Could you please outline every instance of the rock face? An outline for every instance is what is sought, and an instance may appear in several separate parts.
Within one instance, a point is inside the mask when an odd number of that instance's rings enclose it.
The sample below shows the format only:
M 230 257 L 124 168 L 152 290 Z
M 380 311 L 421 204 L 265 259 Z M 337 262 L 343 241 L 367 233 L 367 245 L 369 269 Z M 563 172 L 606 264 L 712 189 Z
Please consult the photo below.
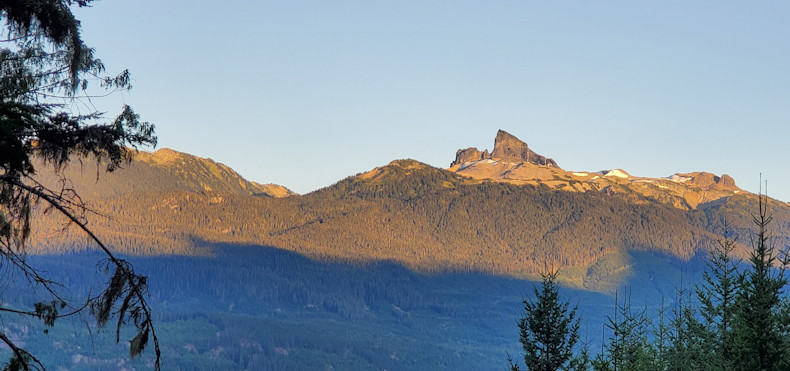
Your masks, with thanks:
M 677 175 L 688 177 L 690 178 L 689 183 L 701 188 L 706 189 L 731 190 L 736 190 L 738 189 L 733 178 L 725 173 L 720 177 L 714 174 L 707 172 L 694 172 L 696 173 L 684 174 L 679 174 Z
M 476 148 L 473 147 L 465 149 L 459 149 L 456 153 L 456 158 L 453 164 L 462 164 L 462 163 L 478 161 L 485 159 L 490 158 L 490 155 L 487 150 L 481 152 Z
M 557 163 L 552 159 L 547 158 L 530 150 L 526 143 L 514 136 L 502 130 L 499 130 L 496 137 L 494 149 L 491 155 L 491 158 L 513 159 L 538 165 L 543 165 L 547 166 L 558 167 Z
M 534 164 L 555 167 L 559 167 L 554 160 L 540 155 L 529 149 L 528 145 L 516 137 L 502 130 L 499 130 L 495 139 L 495 143 L 493 151 L 489 154 L 487 150 L 481 152 L 476 148 L 461 149 L 457 151 L 455 161 L 451 162 L 451 167 L 455 165 L 460 164 L 488 159 L 496 159 L 509 160 L 517 162 L 526 162 Z
M 746 192 L 737 187 L 733 178 L 726 174 L 718 175 L 708 172 L 677 173 L 667 177 L 657 178 L 634 176 L 621 169 L 604 170 L 593 172 L 582 172 L 566 171 L 559 167 L 555 161 L 534 152 L 522 140 L 500 129 L 496 136 L 494 150 L 490 153 L 473 148 L 462 149 L 457 151 L 455 160 L 448 170 L 470 178 L 491 180 L 519 185 L 545 186 L 551 189 L 574 192 L 582 192 L 599 191 L 604 194 L 612 196 L 616 195 L 637 202 L 651 200 L 685 210 L 694 210 L 700 205 Z

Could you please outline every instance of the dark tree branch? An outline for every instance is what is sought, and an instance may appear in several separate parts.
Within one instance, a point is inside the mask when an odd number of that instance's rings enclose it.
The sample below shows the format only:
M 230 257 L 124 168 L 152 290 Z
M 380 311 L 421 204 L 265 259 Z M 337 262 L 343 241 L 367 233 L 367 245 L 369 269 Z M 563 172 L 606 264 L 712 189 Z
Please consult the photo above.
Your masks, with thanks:
M 95 242 L 108 257 L 115 266 L 124 276 L 129 285 L 130 289 L 140 303 L 140 307 L 146 318 L 142 321 L 141 326 L 145 332 L 150 331 L 154 343 L 155 359 L 155 370 L 160 370 L 160 363 L 161 353 L 157 336 L 151 318 L 150 308 L 145 298 L 143 291 L 140 287 L 141 277 L 134 273 L 129 267 L 128 263 L 124 260 L 117 258 L 101 240 L 89 229 L 85 223 L 73 214 L 57 200 L 37 187 L 33 187 L 22 183 L 19 179 L 4 175 L 1 175 L 0 180 L 26 191 L 44 200 L 52 207 L 58 210 L 75 224 Z M 125 320 L 120 317 L 119 321 Z
M 24 371 L 36 370 L 42 371 L 46 369 L 41 362 L 31 354 L 25 350 L 17 346 L 14 342 L 9 339 L 5 333 L 0 332 L 0 340 L 6 344 L 11 349 L 14 354 L 10 362 L 11 363 L 18 362 L 18 365 L 22 367 Z

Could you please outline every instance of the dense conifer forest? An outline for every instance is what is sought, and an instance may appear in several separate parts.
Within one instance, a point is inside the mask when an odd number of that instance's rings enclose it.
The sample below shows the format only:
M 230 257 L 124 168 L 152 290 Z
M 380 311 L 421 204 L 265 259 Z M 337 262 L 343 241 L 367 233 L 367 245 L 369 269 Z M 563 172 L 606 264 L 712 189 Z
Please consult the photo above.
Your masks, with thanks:
M 528 370 L 662 370 L 787 370 L 790 366 L 790 302 L 786 292 L 788 281 L 786 273 L 790 259 L 788 247 L 777 245 L 771 234 L 770 225 L 773 219 L 761 195 L 753 220 L 755 227 L 747 260 L 743 263 L 734 253 L 736 242 L 729 223 L 725 221 L 723 235 L 709 252 L 701 280 L 690 288 L 678 287 L 671 304 L 667 305 L 665 296 L 655 311 L 641 308 L 632 302 L 631 291 L 627 289 L 620 295 L 615 294 L 614 308 L 604 324 L 600 351 L 592 357 L 589 344 L 579 344 L 579 329 L 578 308 L 559 298 L 556 271 L 544 272 L 541 289 L 535 289 L 532 298 L 524 301 L 524 314 L 519 323 L 524 364 Z M 509 358 L 512 371 L 520 370 L 519 363 Z
M 548 267 L 558 268 L 559 296 L 579 306 L 579 340 L 573 354 L 586 355 L 589 367 L 624 369 L 622 352 L 638 353 L 656 369 L 668 369 L 670 347 L 687 346 L 673 338 L 711 322 L 701 314 L 713 312 L 695 291 L 696 284 L 711 285 L 704 273 L 723 234 L 731 238 L 728 251 L 733 261 L 747 261 L 754 231 L 753 214 L 760 206 L 757 196 L 743 194 L 705 203 L 690 211 L 629 192 L 570 192 L 542 186 L 512 184 L 472 179 L 410 160 L 396 161 L 375 171 L 354 176 L 307 195 L 273 198 L 223 167 L 188 159 L 171 169 L 145 160 L 130 163 L 122 177 L 112 173 L 96 181 L 90 160 L 66 170 L 75 187 L 88 190 L 81 196 L 98 214 L 90 216 L 90 224 L 114 249 L 124 252 L 149 278 L 154 309 L 161 327 L 163 352 L 172 369 L 318 369 L 508 369 L 508 355 L 518 363 L 520 351 L 518 322 L 524 299 L 531 300 L 539 273 Z M 39 347 L 60 349 L 45 356 L 56 362 L 95 370 L 130 364 L 107 349 L 86 349 L 83 344 L 102 343 L 77 326 L 51 328 L 51 335 L 40 340 L 28 335 L 37 329 L 28 326 L 19 336 Z M 53 254 L 34 257 L 53 273 L 64 271 L 63 263 L 91 257 L 81 236 L 62 231 L 63 221 L 46 214 L 37 219 L 30 251 Z M 772 242 L 785 247 L 790 230 L 790 213 L 786 204 L 766 199 L 765 207 L 772 217 Z M 91 276 L 84 270 L 85 277 L 66 275 L 60 280 L 77 293 L 90 289 Z M 208 175 L 217 172 L 236 187 Z M 76 336 L 78 341 L 64 343 L 61 336 Z M 41 174 L 42 181 L 57 182 L 57 178 Z M 25 301 L 24 291 L 14 300 Z
M 83 169 L 67 175 L 89 191 L 83 196 L 101 214 L 91 218 L 91 225 L 117 250 L 132 254 L 207 254 L 196 241 L 274 246 L 326 261 L 367 262 L 389 260 L 423 272 L 476 272 L 534 279 L 547 262 L 561 267 L 560 280 L 567 284 L 603 291 L 610 290 L 626 250 L 671 256 L 684 261 L 694 260 L 715 242 L 723 219 L 729 219 L 734 233 L 740 237 L 735 254 L 745 257 L 752 211 L 756 208 L 757 198 L 751 195 L 739 195 L 701 205 L 691 212 L 629 194 L 583 193 L 560 191 L 543 187 L 475 180 L 409 160 L 392 162 L 373 178 L 363 173 L 307 195 L 278 198 L 253 195 L 245 188 L 235 192 L 179 191 L 172 189 L 172 179 L 157 186 L 161 170 L 141 161 L 124 170 L 123 181 L 112 174 L 98 181 Z M 57 252 L 68 246 L 77 251 L 85 243 L 78 235 L 58 234 L 63 221 L 42 217 L 33 245 L 38 251 Z M 790 206 L 771 200 L 775 234 L 785 242 L 790 234 Z M 221 184 L 205 184 L 206 188 L 222 188 Z M 143 188 L 136 179 L 149 179 Z

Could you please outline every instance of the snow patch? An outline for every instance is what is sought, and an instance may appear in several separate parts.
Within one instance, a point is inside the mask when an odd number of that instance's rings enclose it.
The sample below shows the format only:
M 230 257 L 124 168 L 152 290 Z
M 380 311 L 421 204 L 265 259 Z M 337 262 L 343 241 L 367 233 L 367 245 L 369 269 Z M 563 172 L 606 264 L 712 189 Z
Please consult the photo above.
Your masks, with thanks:
M 576 176 L 585 177 L 589 175 L 588 173 L 584 172 L 573 172 L 572 175 Z
M 459 166 L 458 171 L 464 170 L 477 164 L 484 164 L 495 165 L 499 162 L 489 159 L 485 159 L 483 160 L 467 162 L 466 162 Z
M 603 175 L 606 177 L 615 176 L 613 177 L 625 178 L 629 178 L 628 174 L 618 169 L 614 169 L 616 170 L 605 171 Z
M 672 175 L 664 178 L 671 181 L 679 183 L 684 183 L 692 179 L 691 177 L 687 177 L 681 176 L 677 174 L 674 174 Z

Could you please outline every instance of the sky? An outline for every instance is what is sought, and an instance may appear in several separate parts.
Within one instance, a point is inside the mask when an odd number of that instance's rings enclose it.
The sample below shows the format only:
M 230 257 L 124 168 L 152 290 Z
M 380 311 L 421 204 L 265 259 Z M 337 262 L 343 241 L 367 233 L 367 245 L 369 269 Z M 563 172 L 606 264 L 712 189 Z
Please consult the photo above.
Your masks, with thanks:
M 75 12 L 82 22 L 83 36 L 111 73 L 129 68 L 134 89 L 95 102 L 100 109 L 116 114 L 124 103 L 132 106 L 142 119 L 156 124 L 160 148 L 167 147 L 227 164 L 251 181 L 280 184 L 304 194 L 397 159 L 411 158 L 439 167 L 448 167 L 459 148 L 491 149 L 498 128 L 522 138 L 536 152 L 555 159 L 565 170 L 586 171 L 621 168 L 636 176 L 660 177 L 679 172 L 704 171 L 732 175 L 740 187 L 756 193 L 761 175 L 768 183 L 769 196 L 790 202 L 790 50 L 790 3 L 782 1 L 742 2 L 720 1 L 392 1 L 187 1 L 105 0 Z

